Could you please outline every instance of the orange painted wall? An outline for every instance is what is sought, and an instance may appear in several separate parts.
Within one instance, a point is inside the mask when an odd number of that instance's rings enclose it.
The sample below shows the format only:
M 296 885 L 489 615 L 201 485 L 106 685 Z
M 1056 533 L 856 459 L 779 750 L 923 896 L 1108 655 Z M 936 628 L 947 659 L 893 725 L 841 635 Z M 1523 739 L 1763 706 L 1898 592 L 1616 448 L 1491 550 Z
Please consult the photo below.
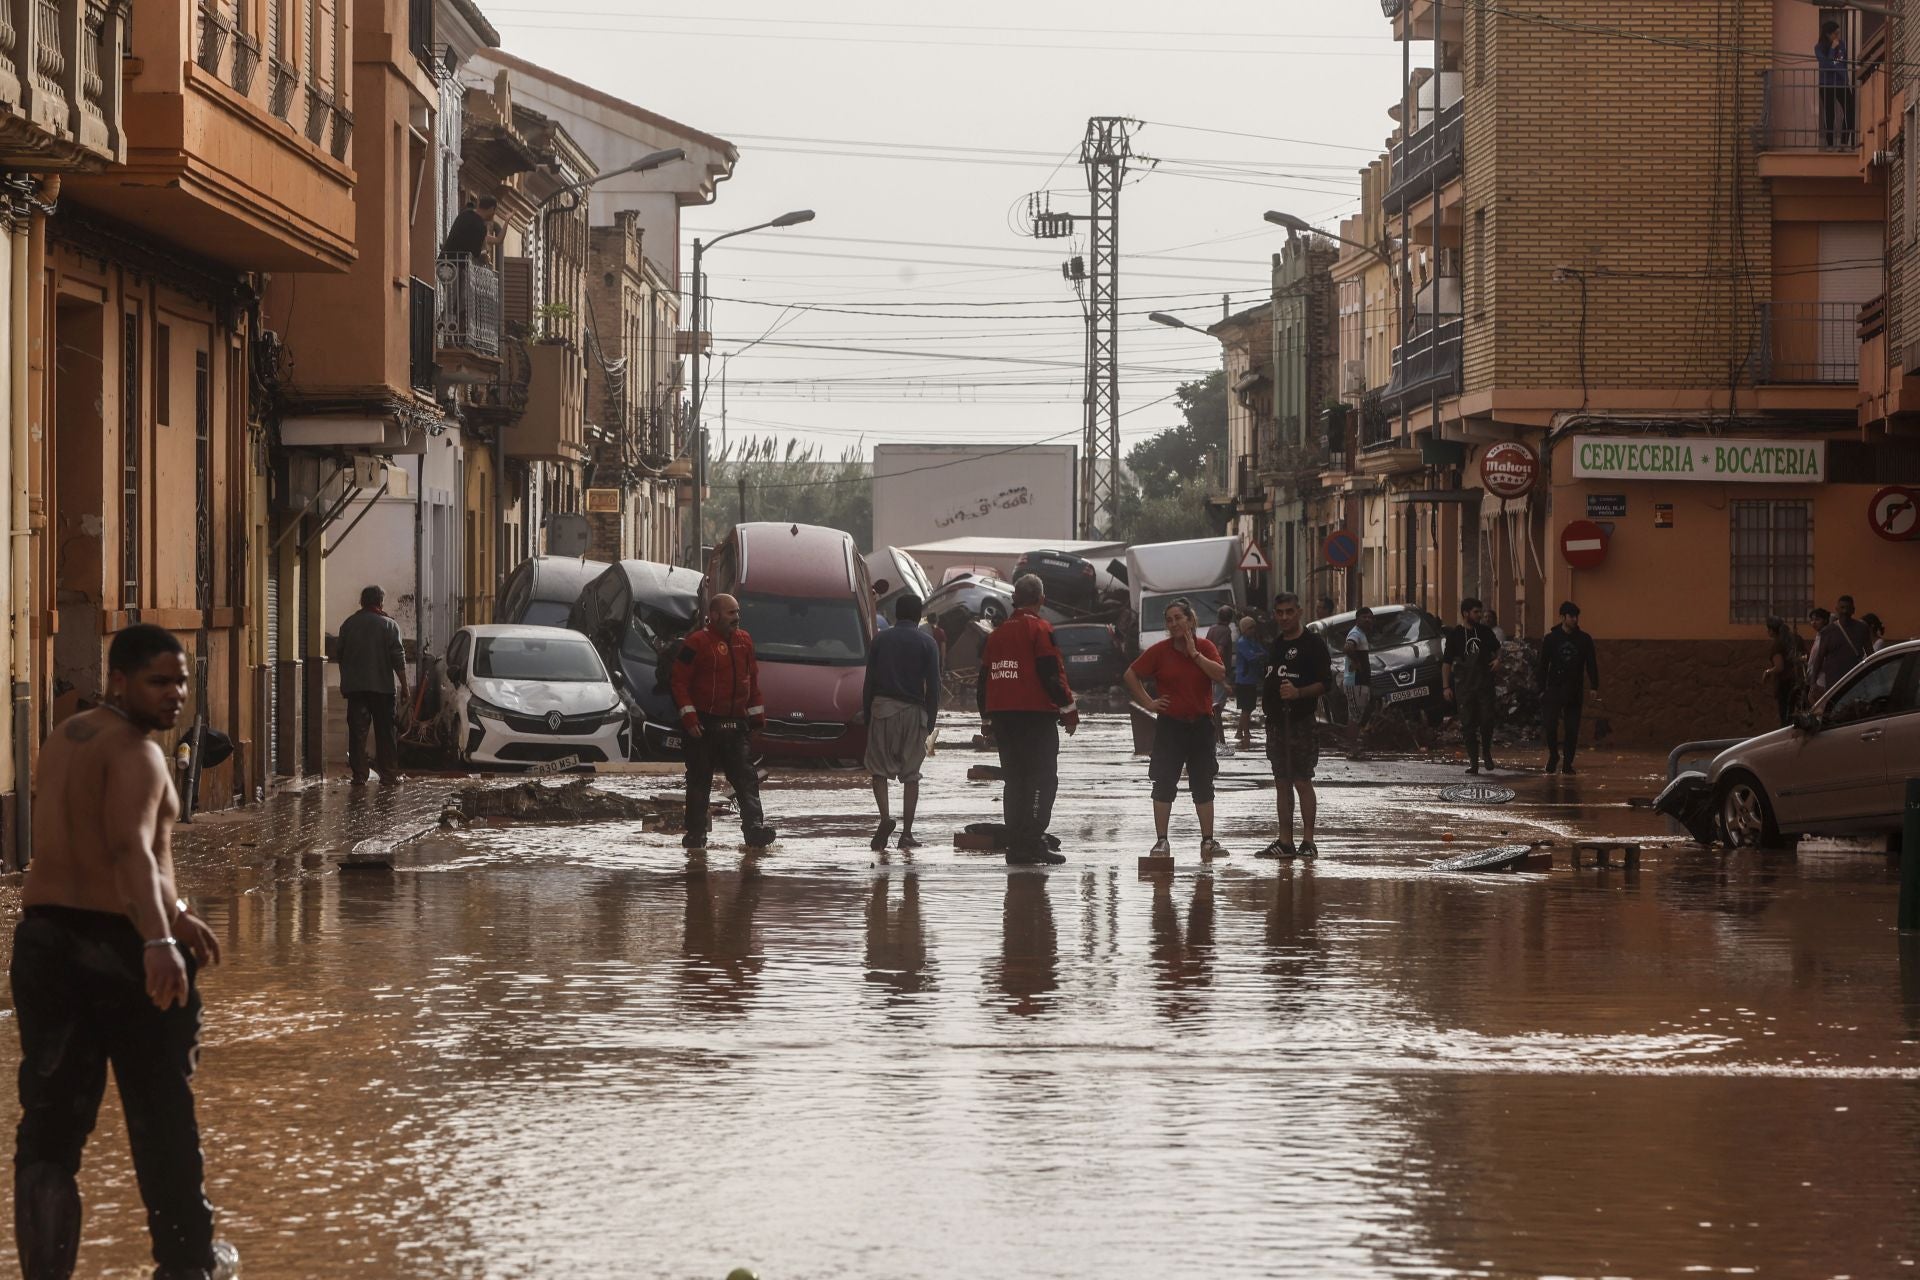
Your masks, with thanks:
M 1835 484 L 1763 484 L 1610 480 L 1569 480 L 1553 482 L 1545 552 L 1551 605 L 1569 597 L 1582 605 L 1582 625 L 1598 639 L 1705 640 L 1755 639 L 1765 634 L 1760 622 L 1730 622 L 1730 502 L 1745 499 L 1789 499 L 1813 501 L 1813 602 L 1831 607 L 1838 594 L 1853 594 L 1861 612 L 1878 611 L 1893 638 L 1920 635 L 1920 541 L 1893 545 L 1872 534 L 1866 511 L 1875 486 Z M 1559 551 L 1560 533 L 1570 521 L 1585 518 L 1588 494 L 1624 494 L 1628 500 L 1627 516 L 1617 520 L 1606 563 L 1597 570 L 1575 573 Z M 1569 474 L 1572 468 L 1570 445 L 1563 441 L 1555 450 L 1553 474 Z M 1674 528 L 1654 529 L 1654 504 L 1673 503 Z

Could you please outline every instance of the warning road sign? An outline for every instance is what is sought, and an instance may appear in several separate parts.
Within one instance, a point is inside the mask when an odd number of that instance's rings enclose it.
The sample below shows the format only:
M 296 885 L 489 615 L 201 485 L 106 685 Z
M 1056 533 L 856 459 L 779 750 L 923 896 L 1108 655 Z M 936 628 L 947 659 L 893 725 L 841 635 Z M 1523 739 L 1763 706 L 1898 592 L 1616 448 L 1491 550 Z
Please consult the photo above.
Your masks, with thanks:
M 1920 536 L 1920 490 L 1899 486 L 1889 486 L 1879 489 L 1870 501 L 1869 516 L 1874 533 L 1884 539 L 1897 542 L 1914 540 Z
M 1249 541 L 1245 546 L 1244 553 L 1239 565 L 1240 571 L 1257 572 L 1264 572 L 1270 567 L 1256 542 Z

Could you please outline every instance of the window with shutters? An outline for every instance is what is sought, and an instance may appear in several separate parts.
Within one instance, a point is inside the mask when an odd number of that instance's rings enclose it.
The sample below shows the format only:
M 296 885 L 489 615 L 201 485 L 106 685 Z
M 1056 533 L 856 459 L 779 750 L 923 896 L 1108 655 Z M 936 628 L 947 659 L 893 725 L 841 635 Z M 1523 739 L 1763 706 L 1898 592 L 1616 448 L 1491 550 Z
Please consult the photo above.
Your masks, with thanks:
M 139 608 L 141 528 L 142 429 L 139 410 L 141 401 L 140 338 L 140 315 L 136 309 L 123 312 L 123 327 L 121 419 L 123 478 L 122 513 L 122 608 L 130 610 Z
M 506 257 L 501 262 L 501 284 L 503 320 L 509 332 L 513 332 L 524 338 L 530 334 L 533 318 L 534 279 L 531 260 L 525 257 Z
M 268 56 L 285 61 L 286 55 L 284 44 L 285 7 L 289 0 L 265 0 L 265 49 Z
M 1813 606 L 1813 505 L 1807 501 L 1739 500 L 1729 505 L 1731 538 L 1730 579 L 1731 596 L 1730 621 L 1737 623 L 1759 623 L 1771 616 L 1798 618 Z

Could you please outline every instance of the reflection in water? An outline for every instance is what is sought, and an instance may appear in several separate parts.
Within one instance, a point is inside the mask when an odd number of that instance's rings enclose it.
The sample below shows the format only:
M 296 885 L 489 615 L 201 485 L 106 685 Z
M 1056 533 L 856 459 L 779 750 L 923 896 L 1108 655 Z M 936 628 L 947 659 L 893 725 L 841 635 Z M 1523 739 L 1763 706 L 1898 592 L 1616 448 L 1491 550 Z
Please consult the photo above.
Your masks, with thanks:
M 707 1013 L 738 1014 L 744 1011 L 766 959 L 754 934 L 754 921 L 765 881 L 756 858 L 747 857 L 736 873 L 709 872 L 703 860 L 690 863 L 687 871 L 683 952 L 686 962 L 680 969 L 683 998 L 691 1009 Z
M 442 797 L 405 790 L 350 802 L 344 786 L 284 798 L 271 833 L 229 864 L 187 860 L 187 886 L 230 951 L 207 979 L 207 1052 L 196 1083 L 222 1231 L 272 1280 L 719 1276 L 740 1265 L 769 1276 L 1158 1280 L 1174 1276 L 1772 1275 L 1913 1275 L 1920 1258 L 1920 943 L 1895 944 L 1895 872 L 1883 859 L 1651 849 L 1643 875 L 1439 876 L 1413 836 L 1338 843 L 1316 865 L 1239 863 L 1159 886 L 1132 873 L 1151 820 L 1099 790 L 1129 744 L 1095 716 L 1071 748 L 1106 752 L 1063 787 L 1062 830 L 1085 832 L 1065 873 L 1013 872 L 937 848 L 879 874 L 844 832 L 848 790 L 787 791 L 782 845 L 767 859 L 688 871 L 677 841 L 620 828 L 493 829 L 440 838 L 430 867 L 348 877 L 302 862 L 302 839 L 332 851 L 381 834 L 373 797 L 395 804 L 401 831 L 431 824 Z M 112 1093 L 81 1174 L 89 1219 L 79 1275 L 131 1280 L 151 1274 L 133 1175 Z M 1407 790 L 1329 787 L 1322 797 L 1336 831 L 1404 832 Z M 1545 779 L 1520 779 L 1567 824 L 1629 837 L 1643 818 L 1620 806 L 1576 814 Z M 931 830 L 977 818 L 957 752 L 921 821 Z M 14 1035 L 0 1026 L 0 1073 L 16 1066 Z M 325 833 L 294 832 L 301 815 L 326 814 Z
M 934 985 L 921 907 L 920 878 L 917 872 L 907 871 L 901 878 L 901 899 L 897 909 L 889 908 L 891 877 L 883 872 L 872 877 L 866 908 L 866 981 L 883 986 L 890 991 L 890 1001 L 933 989 Z
M 1046 1012 L 1052 1005 L 1052 995 L 1058 988 L 1058 938 L 1051 904 L 1048 894 L 1048 875 L 1038 872 L 1011 871 L 1007 873 L 1003 912 L 1003 949 L 997 969 L 997 986 L 1011 1000 L 1007 1007 L 1016 1014 L 1029 1015 Z
M 1204 872 L 1195 879 L 1184 938 L 1174 899 L 1172 877 L 1154 876 L 1151 912 L 1151 957 L 1158 972 L 1156 985 L 1160 992 L 1159 1013 L 1175 1022 L 1202 1011 L 1206 990 L 1211 984 L 1210 964 L 1214 941 L 1214 876 Z

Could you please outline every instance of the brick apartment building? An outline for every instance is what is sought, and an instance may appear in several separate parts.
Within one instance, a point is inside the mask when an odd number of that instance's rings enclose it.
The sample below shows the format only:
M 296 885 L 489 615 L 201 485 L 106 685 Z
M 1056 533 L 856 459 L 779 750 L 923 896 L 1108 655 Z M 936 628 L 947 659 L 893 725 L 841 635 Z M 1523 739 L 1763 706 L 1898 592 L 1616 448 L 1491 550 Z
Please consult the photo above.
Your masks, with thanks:
M 1866 511 L 1879 484 L 1914 481 L 1912 454 L 1891 437 L 1913 428 L 1906 358 L 1920 336 L 1920 303 L 1898 287 L 1914 240 L 1900 222 L 1905 94 L 1884 69 L 1898 41 L 1872 16 L 1846 10 L 1851 48 L 1861 51 L 1856 127 L 1822 131 L 1813 49 L 1825 11 L 1789 0 L 1732 0 L 1698 7 L 1571 0 L 1550 17 L 1494 6 L 1402 0 L 1394 33 L 1432 51 L 1409 76 L 1386 156 L 1362 177 L 1368 207 L 1341 231 L 1344 342 L 1341 390 L 1356 451 L 1340 484 L 1356 492 L 1363 598 L 1372 603 L 1409 598 L 1450 619 L 1462 594 L 1486 596 L 1508 629 L 1538 638 L 1563 598 L 1577 600 L 1599 645 L 1611 731 L 1648 742 L 1763 726 L 1764 621 L 1849 592 L 1886 616 L 1895 635 L 1920 630 L 1920 618 L 1904 617 L 1920 580 L 1920 546 L 1876 539 Z M 1478 465 L 1488 446 L 1511 440 L 1532 449 L 1540 472 L 1529 493 L 1505 499 L 1487 490 Z M 1391 358 L 1367 348 L 1366 297 L 1379 294 L 1378 258 L 1365 249 L 1388 236 Z M 1566 526 L 1589 517 L 1607 530 L 1605 563 L 1575 572 L 1560 551 Z M 1687 445 L 1664 451 L 1607 449 L 1620 441 Z M 1897 246 L 1886 254 L 1891 194 Z

